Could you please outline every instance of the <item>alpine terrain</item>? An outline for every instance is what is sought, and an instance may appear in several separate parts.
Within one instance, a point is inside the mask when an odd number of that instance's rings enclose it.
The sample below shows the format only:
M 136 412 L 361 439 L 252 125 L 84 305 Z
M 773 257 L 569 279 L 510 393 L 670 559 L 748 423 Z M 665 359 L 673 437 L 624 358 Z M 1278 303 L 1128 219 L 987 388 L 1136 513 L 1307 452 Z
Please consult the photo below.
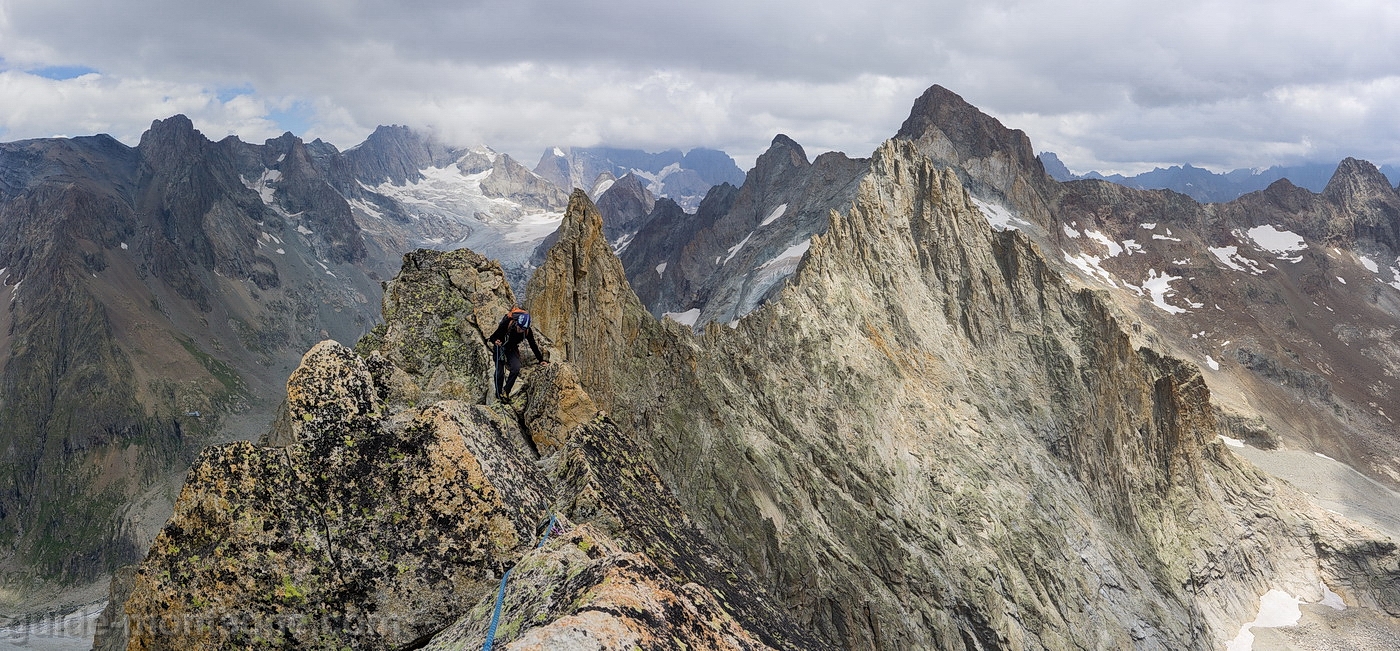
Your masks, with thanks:
M 10 640 L 83 604 L 103 600 L 112 571 L 139 561 L 170 514 L 184 474 L 201 449 L 210 443 L 256 438 L 266 430 L 283 398 L 286 379 L 309 347 L 326 338 L 352 342 L 380 322 L 381 283 L 400 270 L 403 253 L 424 247 L 446 249 L 468 246 L 490 252 L 523 289 L 533 251 L 561 220 L 569 193 L 508 157 L 484 147 L 451 148 L 429 134 L 398 126 L 379 127 L 364 143 L 343 152 L 320 140 L 307 143 L 290 134 L 258 144 L 205 138 L 184 115 L 156 121 L 134 148 L 105 136 L 0 143 L 0 631 Z
M 432 178 L 490 173 L 517 205 L 564 208 L 545 248 L 473 249 L 411 251 L 383 290 L 382 321 L 363 335 L 311 344 L 290 376 L 279 418 L 259 439 L 208 446 L 193 463 L 170 516 L 137 567 L 116 574 L 96 648 L 635 649 L 1051 649 L 1394 648 L 1400 644 L 1400 554 L 1395 544 L 1400 462 L 1394 425 L 1400 280 L 1400 197 L 1372 164 L 1344 160 L 1322 194 L 1282 181 L 1228 203 L 1204 205 L 1176 192 L 1137 190 L 1097 180 L 1054 182 L 1026 138 L 936 85 L 919 98 L 899 132 L 865 159 L 830 152 L 810 161 L 799 143 L 780 135 L 739 185 L 719 183 L 691 211 L 624 174 L 596 198 L 578 188 L 559 204 L 504 157 L 421 148 L 420 178 L 337 181 L 373 143 L 331 157 L 324 174 L 361 223 L 449 222 L 444 203 L 431 200 Z M 516 301 L 528 308 L 549 365 L 529 359 L 521 388 L 501 401 L 492 393 L 486 336 Z M 474 228 L 539 217 L 488 214 Z M 507 267 L 530 258 L 523 288 Z

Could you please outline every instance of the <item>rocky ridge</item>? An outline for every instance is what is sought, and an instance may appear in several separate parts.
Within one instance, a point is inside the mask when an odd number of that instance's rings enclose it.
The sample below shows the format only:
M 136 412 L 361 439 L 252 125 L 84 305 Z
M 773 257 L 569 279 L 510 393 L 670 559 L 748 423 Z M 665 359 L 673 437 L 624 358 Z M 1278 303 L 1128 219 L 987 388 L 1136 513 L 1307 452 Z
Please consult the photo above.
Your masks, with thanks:
M 847 207 L 867 162 L 834 151 L 809 162 L 803 147 L 787 136 L 778 135 L 738 188 L 723 184 L 711 190 L 692 218 L 661 203 L 621 253 L 630 281 L 647 308 L 658 318 L 668 313 L 686 325 L 732 322 L 772 297 L 794 271 L 811 236 L 826 229 L 828 211 Z
M 423 455 L 366 454 L 365 432 L 386 432 L 454 408 L 506 433 L 514 412 L 526 420 L 516 442 L 483 449 L 496 435 L 439 423 L 434 446 L 464 438 L 491 489 L 476 487 L 479 495 L 544 485 L 567 530 L 536 551 L 516 519 L 492 544 L 525 577 L 506 603 L 500 642 L 508 647 L 785 648 L 1217 648 L 1253 616 L 1259 595 L 1274 587 L 1316 602 L 1330 589 L 1359 611 L 1400 616 L 1400 567 L 1394 542 L 1323 511 L 1227 453 L 1200 372 L 1178 360 L 1134 345 L 1101 294 L 1069 287 L 1021 232 L 992 230 L 953 172 L 940 169 L 912 145 L 895 139 L 878 149 L 848 211 L 834 213 L 783 291 L 731 328 L 711 325 L 700 334 L 651 317 L 629 288 L 596 209 L 581 191 L 573 194 L 557 243 L 532 280 L 527 301 L 557 363 L 528 375 L 517 412 L 439 400 L 423 390 L 440 372 L 391 363 L 393 323 L 360 345 L 362 361 L 333 344 L 318 345 L 289 386 L 291 446 L 327 446 L 307 462 L 357 458 L 424 469 Z M 188 593 L 237 615 L 251 609 L 205 570 L 220 561 L 169 541 L 197 532 L 178 523 L 214 503 L 224 514 L 256 507 L 256 494 L 219 502 L 249 471 L 234 469 L 229 480 L 195 480 L 138 575 L 148 594 Z M 424 643 L 432 648 L 481 643 L 494 589 L 484 562 L 469 570 L 477 585 L 453 594 L 447 580 L 434 585 L 462 616 Z M 422 539 L 425 523 L 402 529 L 378 507 L 401 498 L 384 494 L 370 504 L 348 493 L 331 511 L 354 540 L 381 541 L 392 558 L 402 541 Z M 464 305 L 502 307 L 511 297 L 499 271 L 463 251 L 436 259 Z M 484 357 L 481 330 L 464 311 L 448 329 L 433 319 L 403 331 L 436 332 L 444 348 Z M 240 540 L 246 531 L 262 558 L 276 542 L 265 531 L 316 531 L 297 521 L 232 530 L 226 516 L 207 540 Z M 264 595 L 276 579 L 327 566 L 317 552 L 282 555 L 261 580 Z M 126 606 L 133 621 L 150 621 L 183 604 L 133 597 Z M 478 509 L 431 477 L 404 487 L 444 495 L 443 508 Z M 394 571 L 369 576 L 382 609 L 397 602 Z M 532 459 L 544 479 L 525 481 L 494 455 Z M 361 485 L 399 475 L 379 470 L 346 478 Z M 280 597 L 278 614 L 304 615 L 299 599 Z M 373 634 L 361 646 L 391 649 L 399 639 Z M 383 547 L 360 549 L 359 562 L 370 563 Z M 491 520 L 476 516 L 459 522 L 478 529 Z M 363 599 L 338 606 L 370 612 Z M 152 637 L 150 649 L 175 642 Z
M 611 310 L 599 310 L 597 323 L 540 318 L 556 341 L 568 336 L 546 324 L 564 323 L 583 332 L 612 331 L 627 344 L 610 367 L 643 369 L 611 383 L 634 391 L 613 403 L 615 414 L 629 413 L 691 513 L 736 550 L 818 631 L 848 648 L 1059 646 L 1187 648 L 1231 638 L 1258 596 L 1274 583 L 1318 600 L 1317 579 L 1365 586 L 1395 560 L 1392 544 L 1339 523 L 1225 453 L 1200 374 L 1175 360 L 1133 348 L 1100 298 L 1064 286 L 1027 240 L 1012 232 L 994 234 L 952 176 L 909 148 L 890 143 L 879 151 L 854 208 L 814 241 L 805 261 L 780 297 L 730 329 L 710 326 L 679 360 L 661 357 L 655 328 L 618 329 Z M 1338 570 L 1377 551 L 1370 570 L 1343 579 Z M 1394 594 L 1361 600 L 1394 611 Z M 1324 554 L 1313 536 L 1330 539 Z M 1307 525 L 1292 510 L 1310 513 Z
M 358 345 L 361 355 L 330 341 L 313 347 L 288 383 L 287 418 L 258 445 L 242 442 L 209 449 L 192 471 L 172 517 L 138 571 L 124 609 L 127 628 L 105 631 L 101 643 L 114 644 L 128 633 L 127 648 L 282 648 L 288 645 L 369 648 L 457 648 L 482 645 L 502 571 L 514 568 L 496 639 L 509 648 L 555 648 L 585 640 L 609 648 L 822 648 L 823 644 L 794 626 L 768 596 L 695 528 L 641 453 L 578 384 L 576 368 L 566 361 L 533 371 L 518 399 L 519 410 L 447 398 L 432 388 L 464 362 L 486 364 L 485 337 L 474 316 L 514 302 L 500 266 L 464 249 L 453 253 L 419 252 L 387 292 L 390 297 L 412 296 L 439 313 L 450 312 L 462 329 L 399 322 L 394 298 L 386 299 L 386 326 Z M 440 347 L 466 346 L 457 358 L 404 357 L 404 341 L 434 332 Z M 483 395 L 487 373 L 460 374 L 464 395 Z M 546 544 L 537 531 L 552 511 L 558 529 Z

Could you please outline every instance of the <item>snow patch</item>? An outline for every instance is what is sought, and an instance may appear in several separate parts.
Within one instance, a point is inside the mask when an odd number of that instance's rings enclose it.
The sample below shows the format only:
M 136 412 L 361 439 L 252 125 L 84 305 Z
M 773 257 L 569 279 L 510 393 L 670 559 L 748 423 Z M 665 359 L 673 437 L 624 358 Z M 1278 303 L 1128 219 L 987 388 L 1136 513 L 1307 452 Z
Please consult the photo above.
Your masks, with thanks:
M 1109 253 L 1109 257 L 1115 257 L 1123 253 L 1124 248 L 1101 232 L 1097 231 L 1090 231 L 1086 229 L 1084 232 L 1089 238 L 1101 244 L 1107 248 Z
M 603 179 L 594 187 L 591 196 L 596 199 L 608 190 L 615 184 L 615 180 L 611 179 Z
M 776 208 L 760 223 L 760 227 L 768 225 L 784 215 L 789 205 L 785 203 L 780 205 Z
M 553 151 L 553 155 L 557 157 L 564 157 L 567 155 L 559 148 L 554 146 Z
M 1133 239 L 1123 240 L 1121 244 L 1126 255 L 1130 256 L 1136 253 L 1140 253 L 1144 252 L 1144 248 Z
M 1141 223 L 1140 227 L 1147 230 L 1152 230 L 1156 228 L 1157 224 L 1155 223 Z
M 635 233 L 630 233 L 622 236 L 615 242 L 611 245 L 615 254 L 620 256 L 635 238 Z
M 349 202 L 352 207 L 358 209 L 369 216 L 379 220 L 383 220 L 382 212 L 376 206 L 369 202 L 361 199 L 355 199 Z
M 1068 225 L 1064 225 L 1063 230 L 1067 237 L 1075 239 L 1081 237 L 1081 234 L 1076 230 L 1072 228 Z
M 663 318 L 672 320 L 683 325 L 693 328 L 700 314 L 700 308 L 693 308 L 683 312 L 675 313 L 667 312 L 662 314 Z
M 1222 435 L 1218 435 L 1221 440 L 1228 446 L 1238 448 L 1242 448 L 1246 447 L 1244 441 Z
M 1326 455 L 1321 453 L 1316 452 L 1314 453 L 1317 457 L 1330 461 L 1334 461 L 1336 460 Z
M 260 198 L 265 205 L 274 205 L 274 200 L 275 190 L 271 185 L 280 181 L 282 177 L 282 173 L 277 170 L 273 170 L 265 168 L 260 176 L 255 181 L 249 181 L 240 174 L 240 181 L 249 189 L 259 194 Z
M 1295 626 L 1301 617 L 1300 600 L 1281 590 L 1273 589 L 1264 594 L 1260 599 L 1260 610 L 1255 620 L 1242 626 L 1238 635 L 1227 644 L 1226 651 L 1252 651 L 1255 636 L 1250 629 L 1256 627 L 1267 628 Z
M 1379 273 L 1379 266 L 1375 261 L 1365 256 L 1358 256 L 1362 266 L 1372 273 Z
M 275 250 L 277 254 L 284 255 L 287 254 L 283 248 L 279 248 Z
M 1077 256 L 1072 256 L 1066 253 L 1065 257 L 1068 262 L 1079 268 L 1082 272 L 1091 277 L 1100 277 L 1111 286 L 1118 287 L 1111 273 L 1104 269 L 1100 266 L 1101 258 L 1084 254 Z
M 1151 294 L 1153 305 L 1171 314 L 1177 314 L 1186 313 L 1186 309 L 1171 305 L 1166 302 L 1166 298 L 1176 292 L 1170 287 L 1170 283 L 1181 278 L 1176 276 L 1171 276 L 1163 272 L 1160 276 L 1155 269 L 1149 269 L 1147 280 L 1143 283 L 1142 287 Z
M 1345 279 L 1339 276 L 1335 278 L 1342 284 L 1345 285 L 1347 284 Z
M 1177 242 L 1181 242 L 1182 240 L 1178 238 L 1168 236 L 1154 233 L 1152 236 L 1152 239 L 1157 240 L 1163 240 Z
M 1238 251 L 1237 247 L 1232 245 L 1224 247 L 1210 247 L 1209 250 L 1216 259 L 1229 268 L 1238 271 L 1259 275 L 1265 272 L 1254 260 L 1242 256 Z
M 1319 603 L 1330 607 L 1337 611 L 1346 610 L 1347 607 L 1341 596 L 1331 590 L 1323 581 L 1319 583 L 1324 595 L 1322 599 Z
M 668 264 L 667 262 L 663 262 L 654 267 L 659 276 L 663 276 Z
M 1210 356 L 1208 354 L 1205 358 L 1208 367 L 1215 371 L 1220 371 L 1220 364 Z
M 1010 209 L 1002 205 L 990 203 L 974 198 L 973 201 L 993 229 L 998 231 L 1017 230 L 1032 225 L 1028 222 L 1021 219 Z
M 809 250 L 811 243 L 810 239 L 803 242 L 791 246 L 774 258 L 766 262 L 758 268 L 760 269 L 769 267 L 789 261 L 798 261 Z
M 310 235 L 314 233 L 313 231 L 303 225 L 298 225 L 296 231 L 304 235 Z
M 729 254 L 728 257 L 724 258 L 723 262 L 717 264 L 727 264 L 748 241 L 754 233 L 752 232 L 736 245 L 728 249 Z
M 1297 255 L 1308 248 L 1304 239 L 1297 234 L 1286 230 L 1281 230 L 1271 225 L 1262 225 L 1250 229 L 1245 233 L 1259 248 L 1272 252 L 1284 260 L 1295 263 L 1301 261 L 1302 257 Z
M 122 242 L 121 244 L 120 242 L 120 248 L 123 250 L 128 250 L 129 248 L 127 243 L 126 242 Z

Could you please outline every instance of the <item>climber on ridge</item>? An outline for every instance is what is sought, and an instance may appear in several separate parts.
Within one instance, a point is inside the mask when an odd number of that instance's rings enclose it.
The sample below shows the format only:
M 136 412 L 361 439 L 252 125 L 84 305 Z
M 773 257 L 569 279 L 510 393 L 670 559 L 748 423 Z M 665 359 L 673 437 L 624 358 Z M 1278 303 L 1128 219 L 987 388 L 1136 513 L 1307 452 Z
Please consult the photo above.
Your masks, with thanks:
M 530 313 L 519 307 L 513 307 L 501 320 L 498 326 L 489 338 L 493 346 L 493 353 L 495 361 L 495 386 L 498 399 L 505 403 L 519 374 L 522 362 L 519 347 L 521 340 L 527 340 L 539 364 L 545 365 L 549 363 L 542 354 L 535 340 L 531 326 Z

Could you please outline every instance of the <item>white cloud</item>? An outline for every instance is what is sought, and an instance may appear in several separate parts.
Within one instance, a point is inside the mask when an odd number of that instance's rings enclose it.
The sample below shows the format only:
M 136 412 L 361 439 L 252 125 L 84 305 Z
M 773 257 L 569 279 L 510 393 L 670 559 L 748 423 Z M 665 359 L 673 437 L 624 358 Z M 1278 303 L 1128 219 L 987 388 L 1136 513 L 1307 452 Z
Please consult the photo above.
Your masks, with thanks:
M 460 145 L 487 143 L 532 165 L 545 147 L 608 144 L 647 148 L 713 146 L 749 163 L 778 132 L 792 136 L 814 155 L 833 148 L 861 157 L 894 133 L 920 91 L 938 82 L 1012 127 L 1027 130 L 1038 149 L 1056 151 L 1071 169 L 1131 172 L 1181 162 L 1222 169 L 1360 156 L 1378 164 L 1400 160 L 1388 144 L 1400 140 L 1400 79 L 1392 66 L 1400 51 L 1400 6 L 1378 0 L 1311 3 L 1302 0 L 1152 3 L 998 1 L 975 3 L 737 1 L 694 3 L 536 1 L 483 3 L 454 0 L 182 3 L 165 0 L 7 0 L 0 8 L 0 68 L 7 77 L 0 103 L 0 139 L 107 131 L 129 142 L 153 120 L 184 111 L 212 138 L 234 131 L 252 142 L 282 131 L 278 111 L 299 107 L 298 134 L 351 147 L 380 123 L 432 127 Z M 100 72 L 98 80 L 56 82 L 24 73 L 49 66 L 83 66 Z
M 12 70 L 0 72 L 0 127 L 6 140 L 30 137 L 73 136 L 107 133 L 133 145 L 154 119 L 180 113 L 188 115 L 208 138 L 217 139 L 229 134 L 237 134 L 245 140 L 257 141 L 280 134 L 279 126 L 267 118 L 268 106 L 264 100 L 244 95 L 221 101 L 215 93 L 198 86 L 141 79 L 117 79 L 95 73 L 64 80 L 55 80 Z

